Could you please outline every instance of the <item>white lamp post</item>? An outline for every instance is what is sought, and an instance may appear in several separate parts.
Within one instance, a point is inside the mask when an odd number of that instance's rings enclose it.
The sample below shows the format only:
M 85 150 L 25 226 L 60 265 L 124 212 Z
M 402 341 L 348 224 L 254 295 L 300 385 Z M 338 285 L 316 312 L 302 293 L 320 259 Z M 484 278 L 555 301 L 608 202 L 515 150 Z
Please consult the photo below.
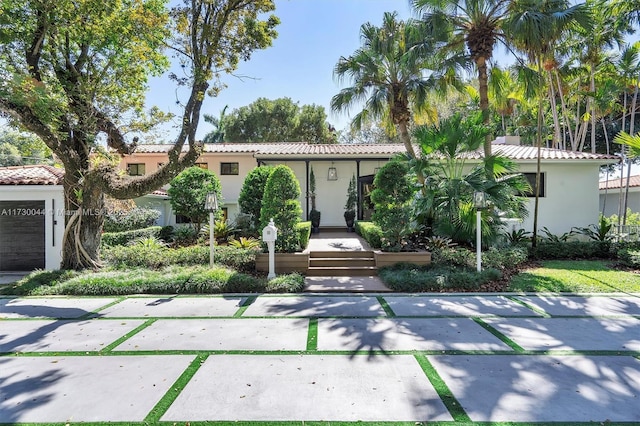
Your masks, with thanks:
M 214 191 L 207 194 L 205 202 L 205 210 L 209 211 L 209 223 L 210 231 L 209 229 L 210 239 L 210 268 L 213 268 L 214 262 L 214 244 L 215 240 L 214 233 L 214 219 L 215 213 L 218 209 L 218 204 L 217 195 Z
M 477 270 L 479 273 L 482 269 L 481 250 L 481 228 L 482 224 L 481 217 L 481 210 L 486 209 L 486 198 L 484 192 L 477 191 L 473 193 L 474 206 L 476 209 L 476 250 Z

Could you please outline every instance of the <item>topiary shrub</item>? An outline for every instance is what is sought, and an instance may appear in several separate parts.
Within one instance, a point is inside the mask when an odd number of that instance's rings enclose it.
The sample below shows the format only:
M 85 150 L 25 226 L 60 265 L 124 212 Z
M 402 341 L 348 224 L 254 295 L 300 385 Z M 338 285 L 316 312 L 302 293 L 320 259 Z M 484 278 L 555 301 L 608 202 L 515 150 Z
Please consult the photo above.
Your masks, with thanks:
M 190 219 L 194 226 L 197 236 L 201 224 L 208 221 L 209 213 L 205 208 L 205 202 L 208 193 L 215 192 L 217 196 L 219 206 L 223 206 L 223 200 L 221 189 L 221 184 L 217 176 L 211 171 L 203 169 L 199 167 L 190 167 L 183 171 L 171 180 L 169 189 L 167 191 L 170 198 L 170 203 L 175 214 L 184 216 Z M 222 210 L 218 209 L 217 214 L 218 219 L 222 217 Z
M 126 245 L 137 239 L 154 237 L 152 238 L 160 238 L 160 233 L 163 227 L 157 226 L 153 226 L 147 228 L 121 232 L 107 232 L 102 234 L 101 239 L 102 246 L 111 246 Z
M 540 260 L 549 259 L 580 259 L 603 258 L 611 258 L 611 243 L 606 241 L 550 241 L 540 243 L 534 248 L 532 247 L 529 254 L 531 258 Z
M 120 232 L 146 228 L 152 226 L 160 216 L 160 212 L 153 209 L 139 208 L 135 208 L 129 211 L 115 211 L 106 213 L 103 228 L 103 232 Z
M 311 224 L 310 220 L 305 222 L 301 222 L 297 225 L 299 244 L 301 249 L 304 250 L 308 245 L 311 232 Z
M 381 248 L 383 235 L 382 231 L 379 226 L 371 222 L 361 221 L 357 221 L 355 224 L 355 229 L 356 233 L 364 238 L 371 247 L 377 249 Z
M 267 181 L 274 169 L 274 166 L 260 166 L 251 170 L 246 176 L 241 189 L 238 200 L 239 208 L 242 213 L 250 216 L 250 225 L 254 233 L 260 233 L 262 228 L 260 228 L 260 217 L 263 197 Z
M 371 200 L 374 204 L 375 210 L 372 216 L 373 222 L 381 228 L 383 234 L 381 247 L 383 251 L 401 251 L 407 243 L 406 239 L 412 232 L 411 203 L 415 190 L 409 178 L 409 169 L 407 163 L 400 160 L 393 160 L 384 165 L 375 177 L 374 183 L 375 189 L 371 193 Z
M 275 225 L 278 230 L 277 239 L 275 245 L 275 251 L 281 253 L 290 253 L 298 251 L 300 248 L 299 234 L 297 228 L 302 213 L 302 209 L 299 202 L 300 190 L 299 184 L 292 170 L 288 166 L 280 165 L 274 168 L 267 181 L 263 198 L 260 216 L 260 224 L 259 229 L 263 229 L 267 225 L 272 217 Z

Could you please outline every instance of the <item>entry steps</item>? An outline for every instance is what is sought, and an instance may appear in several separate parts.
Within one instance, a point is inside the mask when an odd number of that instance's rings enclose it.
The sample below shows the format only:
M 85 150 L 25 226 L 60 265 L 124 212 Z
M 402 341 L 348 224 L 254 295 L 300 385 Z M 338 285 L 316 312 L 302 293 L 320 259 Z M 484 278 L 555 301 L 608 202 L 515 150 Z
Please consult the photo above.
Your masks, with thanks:
M 377 270 L 373 251 L 311 251 L 309 254 L 309 266 L 307 272 L 307 276 L 370 276 L 377 275 Z

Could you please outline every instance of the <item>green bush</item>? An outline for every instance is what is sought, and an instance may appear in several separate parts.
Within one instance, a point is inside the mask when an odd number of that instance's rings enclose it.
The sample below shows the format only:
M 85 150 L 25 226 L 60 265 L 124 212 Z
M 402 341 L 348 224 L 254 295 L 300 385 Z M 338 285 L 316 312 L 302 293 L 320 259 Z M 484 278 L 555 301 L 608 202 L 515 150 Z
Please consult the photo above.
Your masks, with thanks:
M 216 194 L 219 206 L 224 205 L 220 181 L 216 174 L 209 170 L 194 166 L 184 170 L 171 180 L 170 185 L 167 192 L 170 198 L 170 203 L 173 210 L 177 215 L 182 215 L 190 219 L 196 230 L 196 236 L 199 229 L 200 225 L 208 220 L 210 212 L 205 209 L 205 205 L 207 194 L 212 193 Z M 222 218 L 222 209 L 216 211 L 217 218 Z
M 101 235 L 102 246 L 107 247 L 126 245 L 135 240 L 146 238 L 160 238 L 160 233 L 163 227 L 157 226 L 153 226 L 147 228 L 121 232 L 112 232 L 114 233 L 106 232 Z
M 279 253 L 291 253 L 299 250 L 300 237 L 297 226 L 300 221 L 300 217 L 302 213 L 302 209 L 299 202 L 300 190 L 299 184 L 292 170 L 288 166 L 280 165 L 274 168 L 267 181 L 265 188 L 260 216 L 260 229 L 264 228 L 272 218 L 278 231 L 277 239 L 275 245 L 275 251 Z
M 475 252 L 465 248 L 455 247 L 442 247 L 432 252 L 432 260 L 433 264 L 454 266 L 471 267 L 475 266 L 476 262 L 476 257 Z
M 482 285 L 501 278 L 501 273 L 495 269 L 486 269 L 478 273 L 473 269 L 448 266 L 431 266 L 423 267 L 407 264 L 399 264 L 394 266 L 381 268 L 378 272 L 380 277 L 387 286 L 395 291 L 412 292 L 470 291 L 480 290 Z
M 160 248 L 116 246 L 104 249 L 103 258 L 113 267 L 118 269 L 141 267 L 152 269 L 158 269 L 172 265 L 181 265 L 185 266 L 196 265 L 209 265 L 209 246 L 194 246 L 175 248 Z M 223 265 L 240 272 L 255 272 L 255 259 L 258 251 L 227 246 L 216 246 L 214 257 L 215 265 Z
M 523 247 L 513 247 L 511 248 L 502 249 L 490 248 L 489 250 L 482 252 L 482 265 L 487 268 L 502 269 L 509 269 L 514 268 L 528 260 L 528 250 Z
M 640 269 L 640 250 L 624 249 L 618 251 L 617 256 L 621 264 L 636 269 Z
M 110 212 L 105 215 L 103 228 L 104 232 L 121 232 L 135 230 L 149 227 L 153 225 L 160 216 L 160 212 L 153 209 L 139 208 L 135 208 L 129 211 L 118 211 Z
M 604 241 L 550 241 L 540 243 L 534 248 L 530 248 L 530 257 L 537 260 L 560 259 L 580 259 L 607 258 L 611 258 L 611 243 Z
M 241 212 L 250 216 L 250 226 L 254 232 L 261 232 L 260 221 L 263 196 L 264 194 L 267 181 L 274 168 L 273 166 L 260 166 L 249 171 L 244 180 L 239 196 L 238 201 L 239 207 Z
M 305 282 L 305 278 L 301 275 L 297 273 L 290 273 L 292 274 L 280 275 L 268 281 L 266 288 L 266 291 L 276 293 L 294 293 L 301 292 L 304 288 Z
M 364 238 L 371 247 L 377 249 L 381 248 L 382 242 L 383 233 L 379 226 L 373 223 L 374 222 L 357 221 L 355 225 L 355 229 L 356 233 Z
M 311 232 L 311 224 L 310 220 L 305 222 L 301 222 L 297 224 L 298 238 L 300 247 L 303 251 L 308 245 Z

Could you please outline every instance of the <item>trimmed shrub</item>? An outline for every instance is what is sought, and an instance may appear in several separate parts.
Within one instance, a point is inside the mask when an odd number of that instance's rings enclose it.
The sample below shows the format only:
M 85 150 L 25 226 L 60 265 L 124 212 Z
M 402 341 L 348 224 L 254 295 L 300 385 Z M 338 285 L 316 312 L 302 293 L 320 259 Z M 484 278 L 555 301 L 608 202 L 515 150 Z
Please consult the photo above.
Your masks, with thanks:
M 262 229 L 260 225 L 262 202 L 267 181 L 274 168 L 273 166 L 260 166 L 251 170 L 246 176 L 238 198 L 238 204 L 241 212 L 250 216 L 250 225 L 254 232 L 261 232 Z
M 260 225 L 259 229 L 263 229 L 269 222 L 272 217 L 278 232 L 277 239 L 275 245 L 275 251 L 281 253 L 291 253 L 299 250 L 300 236 L 297 227 L 302 213 L 302 209 L 299 202 L 300 190 L 299 184 L 292 170 L 288 166 L 280 165 L 274 168 L 267 181 L 265 188 L 260 216 Z
M 139 208 L 135 208 L 127 212 L 121 211 L 110 212 L 105 215 L 103 228 L 104 232 L 121 232 L 146 228 L 154 225 L 156 221 L 160 216 L 160 212 L 153 209 Z
M 303 251 L 308 245 L 311 232 L 311 224 L 310 220 L 305 222 L 301 222 L 297 224 L 298 238 L 300 247 Z
M 475 253 L 465 248 L 455 247 L 443 247 L 432 252 L 432 262 L 436 264 L 453 266 L 472 267 L 476 264 L 476 258 Z
M 626 266 L 636 269 L 640 269 L 640 250 L 625 249 L 618 251 L 617 255 L 620 263 Z
M 580 259 L 603 258 L 611 258 L 611 243 L 604 241 L 554 241 L 552 242 L 541 242 L 534 248 L 532 247 L 529 254 L 531 258 L 540 260 L 551 259 Z
M 478 273 L 470 268 L 460 268 L 448 266 L 436 266 L 420 267 L 408 264 L 399 264 L 394 266 L 381 268 L 378 272 L 380 277 L 388 287 L 396 291 L 409 292 L 430 292 L 453 291 L 469 291 L 480 290 L 482 285 L 501 278 L 501 272 L 495 269 L 486 269 Z
M 157 226 L 153 226 L 147 228 L 121 232 L 103 233 L 101 237 L 102 246 L 108 247 L 126 245 L 135 240 L 147 238 L 160 238 L 160 233 L 163 227 Z
M 304 288 L 305 282 L 305 278 L 301 275 L 297 273 L 290 273 L 292 274 L 280 275 L 268 281 L 266 288 L 267 292 L 284 293 L 294 293 L 301 292 Z
M 209 170 L 194 166 L 184 170 L 170 181 L 170 186 L 167 192 L 170 198 L 170 203 L 173 210 L 177 215 L 182 215 L 190 219 L 196 229 L 196 235 L 200 228 L 200 224 L 206 222 L 209 216 L 209 212 L 205 208 L 205 203 L 207 194 L 212 192 L 216 193 L 218 202 L 221 207 L 224 203 L 220 181 L 216 174 Z M 219 209 L 216 213 L 218 218 L 222 218 L 222 211 Z
M 482 265 L 487 268 L 502 269 L 509 269 L 514 268 L 528 260 L 528 250 L 523 247 L 514 247 L 512 248 L 501 249 L 491 248 L 486 251 L 482 252 Z
M 381 248 L 382 242 L 383 233 L 379 226 L 373 223 L 374 222 L 357 221 L 355 225 L 355 229 L 356 233 L 364 238 L 371 247 L 377 249 Z

